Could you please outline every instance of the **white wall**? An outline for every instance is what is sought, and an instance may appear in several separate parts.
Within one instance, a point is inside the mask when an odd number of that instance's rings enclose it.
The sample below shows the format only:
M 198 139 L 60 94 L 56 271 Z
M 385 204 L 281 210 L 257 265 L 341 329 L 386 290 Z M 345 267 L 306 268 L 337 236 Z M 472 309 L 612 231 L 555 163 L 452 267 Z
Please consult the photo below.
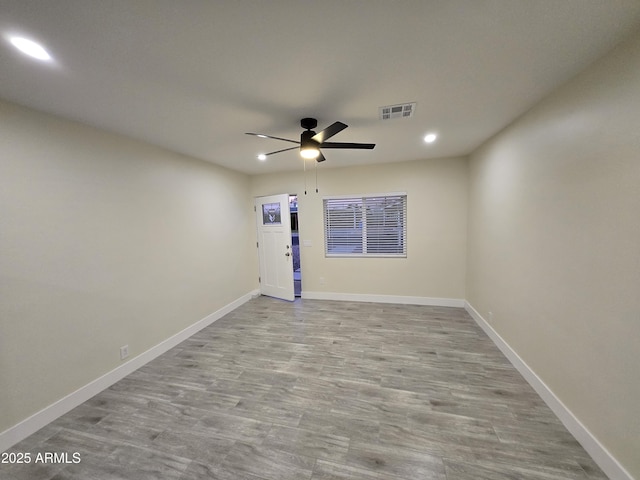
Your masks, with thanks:
M 636 478 L 640 476 L 640 93 L 640 34 L 629 40 L 546 99 L 472 155 L 470 162 L 469 229 L 467 300 L 487 321 L 493 312 L 492 326 L 613 457 Z
M 0 400 L 0 432 L 120 365 L 119 346 L 128 344 L 132 358 L 258 287 L 254 276 L 253 217 L 249 177 L 119 136 L 0 101 Z
M 440 159 L 346 168 L 319 168 L 318 179 L 319 193 L 315 193 L 315 177 L 313 171 L 308 172 L 308 195 L 304 195 L 304 172 L 279 173 L 252 177 L 252 191 L 254 196 L 282 193 L 298 193 L 301 251 L 302 291 L 318 294 L 337 293 L 343 294 L 405 296 L 448 300 L 465 298 L 465 265 L 467 209 L 467 160 L 463 158 Z M 324 254 L 323 210 L 322 196 L 372 194 L 390 192 L 407 192 L 408 258 L 326 258 Z M 302 246 L 304 240 L 312 241 L 312 247 Z

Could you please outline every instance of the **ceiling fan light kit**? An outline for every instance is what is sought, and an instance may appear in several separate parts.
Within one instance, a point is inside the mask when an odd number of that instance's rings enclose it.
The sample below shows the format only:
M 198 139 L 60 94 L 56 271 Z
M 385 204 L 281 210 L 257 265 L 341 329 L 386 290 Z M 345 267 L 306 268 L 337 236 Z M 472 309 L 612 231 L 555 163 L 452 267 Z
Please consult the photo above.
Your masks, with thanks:
M 320 156 L 320 152 L 316 146 L 312 145 L 301 145 L 300 152 L 301 156 L 305 159 L 316 159 Z
M 308 159 L 317 159 L 320 154 L 319 146 L 320 144 L 311 137 L 315 137 L 315 132 L 311 130 L 307 130 L 301 133 L 300 149 L 300 153 L 303 158 Z M 305 120 L 310 120 L 308 119 L 302 119 Z M 303 123 L 301 120 L 301 124 Z
M 264 134 L 247 132 L 246 134 L 264 138 L 273 139 L 298 144 L 300 147 L 292 147 L 275 151 L 257 156 L 260 160 L 264 160 L 267 156 L 299 148 L 302 158 L 307 159 L 315 159 L 318 163 L 326 160 L 321 151 L 322 148 L 342 149 L 373 149 L 375 144 L 339 142 L 327 142 L 327 140 L 348 127 L 347 125 L 341 122 L 335 122 L 323 130 L 318 133 L 312 130 L 317 127 L 317 119 L 308 117 L 301 119 L 300 124 L 304 130 L 301 134 L 300 141 L 293 140 Z

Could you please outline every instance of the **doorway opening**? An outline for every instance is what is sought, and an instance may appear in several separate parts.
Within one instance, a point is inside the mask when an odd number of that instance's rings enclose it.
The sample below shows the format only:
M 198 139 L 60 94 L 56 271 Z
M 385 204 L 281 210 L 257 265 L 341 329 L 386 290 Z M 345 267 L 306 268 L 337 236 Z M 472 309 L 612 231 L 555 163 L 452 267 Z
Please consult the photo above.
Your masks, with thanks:
M 294 293 L 295 297 L 301 297 L 301 281 L 302 283 L 301 275 L 300 252 L 299 230 L 298 223 L 298 200 L 297 195 L 289 195 L 289 203 L 291 222 L 291 234 L 292 238 L 291 240 L 293 261 L 294 287 Z

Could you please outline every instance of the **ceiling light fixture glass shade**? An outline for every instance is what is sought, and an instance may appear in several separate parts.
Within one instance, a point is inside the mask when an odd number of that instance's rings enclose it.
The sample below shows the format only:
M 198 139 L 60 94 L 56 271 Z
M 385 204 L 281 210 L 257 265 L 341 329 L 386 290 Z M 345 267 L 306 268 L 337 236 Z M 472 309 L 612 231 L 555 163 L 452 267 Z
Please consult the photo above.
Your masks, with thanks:
M 303 137 L 301 141 L 300 153 L 303 158 L 308 159 L 315 159 L 319 157 L 320 153 L 318 146 L 318 142 L 305 138 L 304 137 L 307 133 L 315 134 L 315 132 L 303 132 Z
M 319 156 L 320 152 L 316 147 L 311 146 L 309 147 L 302 147 L 300 151 L 302 157 L 306 159 L 315 159 Z

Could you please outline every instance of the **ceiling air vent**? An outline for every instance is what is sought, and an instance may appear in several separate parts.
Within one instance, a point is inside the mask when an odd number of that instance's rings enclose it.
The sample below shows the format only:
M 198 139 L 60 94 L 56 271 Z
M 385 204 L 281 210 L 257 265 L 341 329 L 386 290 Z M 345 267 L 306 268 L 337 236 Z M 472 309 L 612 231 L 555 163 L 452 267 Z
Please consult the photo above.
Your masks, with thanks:
M 382 120 L 389 120 L 399 118 L 407 118 L 413 116 L 416 108 L 417 103 L 415 102 L 410 103 L 394 105 L 379 107 L 379 118 Z

